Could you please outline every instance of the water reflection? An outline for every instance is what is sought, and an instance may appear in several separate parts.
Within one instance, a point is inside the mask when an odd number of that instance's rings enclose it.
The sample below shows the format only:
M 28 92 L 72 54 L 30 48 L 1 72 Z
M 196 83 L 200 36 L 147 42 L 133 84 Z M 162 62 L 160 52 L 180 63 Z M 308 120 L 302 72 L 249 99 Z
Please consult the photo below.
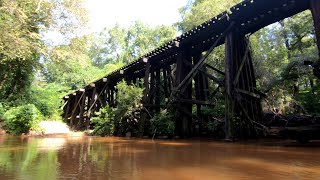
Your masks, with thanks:
M 58 179 L 131 179 L 135 180 L 146 179 L 154 179 L 177 180 L 184 179 L 188 180 L 197 179 L 271 179 L 316 179 L 320 177 L 320 167 L 319 142 L 315 142 L 309 147 L 295 147 L 293 142 L 284 143 L 289 147 L 283 146 L 283 142 L 273 146 L 274 142 L 266 143 L 244 144 L 240 143 L 234 144 L 230 144 L 207 141 L 156 141 L 136 139 L 108 138 L 91 138 L 87 137 L 67 138 L 62 137 L 58 138 L 25 138 L 0 136 L 0 179 L 28 179 L 33 180 L 42 179 L 51 180 Z

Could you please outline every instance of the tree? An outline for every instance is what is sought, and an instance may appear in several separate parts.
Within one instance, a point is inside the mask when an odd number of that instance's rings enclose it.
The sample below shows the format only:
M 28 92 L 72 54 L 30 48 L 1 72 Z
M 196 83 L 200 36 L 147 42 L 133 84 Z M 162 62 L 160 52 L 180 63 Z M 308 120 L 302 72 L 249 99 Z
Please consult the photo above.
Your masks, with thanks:
M 94 42 L 91 48 L 90 52 L 90 56 L 93 60 L 93 64 L 99 68 L 103 68 L 105 64 L 112 63 L 117 63 L 122 62 L 126 64 L 131 62 L 135 60 L 139 57 L 156 48 L 162 44 L 172 39 L 176 36 L 176 30 L 174 27 L 162 26 L 151 27 L 138 21 L 126 29 L 117 25 L 109 29 L 105 29 L 101 32 L 94 35 Z
M 229 9 L 233 6 L 242 1 L 240 0 L 226 0 L 222 1 L 216 0 L 195 0 L 192 2 L 190 1 L 186 6 L 180 9 L 180 13 L 182 17 L 182 21 L 177 24 L 180 30 L 184 32 L 190 30 L 196 26 L 208 20 L 225 11 Z
M 18 1 L 2 0 L 0 6 L 0 61 L 0 98 L 5 101 L 10 105 L 22 104 L 30 98 L 30 86 L 36 71 L 40 66 L 40 58 L 46 54 L 47 48 L 42 39 L 42 33 L 55 27 L 64 27 L 67 25 L 66 29 L 72 29 L 71 24 L 76 26 L 84 18 L 77 18 L 83 8 L 80 6 L 73 6 L 82 2 L 82 0 L 49 1 L 35 0 L 16 0 Z M 68 21 L 68 23 L 60 23 L 63 19 Z M 68 31 L 63 31 L 61 32 L 65 33 Z

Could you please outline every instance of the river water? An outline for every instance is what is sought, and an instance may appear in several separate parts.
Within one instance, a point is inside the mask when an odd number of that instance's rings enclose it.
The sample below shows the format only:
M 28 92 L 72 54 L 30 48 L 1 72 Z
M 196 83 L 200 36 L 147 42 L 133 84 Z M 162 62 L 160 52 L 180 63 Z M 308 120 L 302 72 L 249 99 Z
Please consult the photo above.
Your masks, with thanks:
M 0 179 L 7 180 L 13 179 L 30 180 L 80 179 L 87 179 L 116 180 L 120 179 L 137 180 L 208 180 L 215 179 L 219 180 L 264 179 L 272 180 L 281 179 L 300 180 L 305 179 L 320 180 L 320 142 L 313 142 L 305 147 L 293 141 L 276 142 L 272 141 L 267 142 L 233 143 L 235 144 L 205 140 L 154 140 L 115 138 L 81 137 L 27 138 L 0 136 Z

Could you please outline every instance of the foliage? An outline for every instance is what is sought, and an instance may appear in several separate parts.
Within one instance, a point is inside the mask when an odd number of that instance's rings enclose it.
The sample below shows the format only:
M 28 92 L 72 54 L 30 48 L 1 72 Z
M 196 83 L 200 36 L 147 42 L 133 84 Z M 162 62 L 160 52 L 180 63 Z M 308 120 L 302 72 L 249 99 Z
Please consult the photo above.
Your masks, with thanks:
M 116 25 L 110 29 L 106 29 L 99 33 L 93 34 L 93 42 L 90 48 L 89 53 L 94 65 L 98 67 L 103 68 L 105 64 L 122 62 L 127 64 L 135 60 L 139 57 L 143 55 L 164 43 L 174 38 L 177 33 L 175 28 L 170 26 L 161 26 L 151 27 L 137 20 L 135 23 L 127 28 L 124 28 L 118 25 Z
M 95 125 L 94 129 L 93 134 L 103 136 L 110 135 L 114 135 L 115 129 L 114 118 L 115 116 L 113 111 L 111 107 L 107 105 L 107 106 L 104 107 L 100 109 L 100 111 L 95 114 L 96 116 L 92 118 L 91 117 L 91 122 Z
M 115 125 L 117 133 L 117 135 L 123 135 L 127 132 L 136 133 L 137 127 L 139 122 L 138 121 L 138 116 L 137 112 L 138 112 L 142 109 L 141 102 L 143 94 L 143 88 L 140 88 L 139 85 L 129 85 L 123 80 L 116 85 L 117 92 L 117 107 L 114 111 L 115 119 Z
M 319 108 L 320 110 L 320 97 L 318 96 L 316 96 L 310 92 L 306 91 L 299 94 L 296 98 L 297 101 L 301 103 L 301 105 L 309 114 L 313 114 L 320 115 Z
M 43 32 L 55 27 L 64 27 L 67 29 L 72 29 L 70 24 L 74 25 L 79 24 L 85 20 L 77 18 L 81 11 L 82 6 L 73 6 L 83 1 L 82 0 L 54 1 L 22 0 L 13 1 L 9 0 L 2 0 L 0 6 L 0 78 L 0 98 L 11 106 L 21 105 L 27 103 L 28 99 L 30 99 L 30 88 L 36 71 L 41 66 L 40 57 L 47 54 L 47 47 L 42 38 Z M 70 21 L 68 23 L 61 23 L 62 19 Z
M 242 0 L 226 0 L 222 1 L 218 0 L 195 0 L 191 3 L 189 3 L 184 7 L 180 9 L 180 13 L 182 17 L 183 20 L 179 23 L 178 24 L 179 29 L 185 31 L 183 32 L 190 30 L 194 27 L 208 20 L 221 13 L 235 5 L 241 1 Z
M 50 119 L 52 120 L 56 120 L 61 119 L 61 114 L 60 109 L 59 109 L 62 104 L 61 103 L 61 97 L 66 93 L 68 89 L 67 88 L 62 86 L 55 83 L 44 84 L 39 82 L 38 84 L 34 83 L 34 85 L 31 89 L 31 101 L 40 111 L 45 117 Z
M 151 123 L 151 132 L 154 134 L 161 136 L 172 136 L 174 135 L 175 127 L 174 119 L 174 115 L 166 111 L 164 111 L 160 113 L 155 115 L 150 121 Z
M 121 81 L 115 86 L 118 92 L 117 101 L 117 108 L 113 108 L 108 105 L 103 108 L 102 107 L 98 113 L 96 113 L 96 117 L 92 117 L 92 123 L 95 125 L 94 134 L 103 136 L 108 135 L 119 135 L 119 136 L 123 135 L 127 132 L 132 132 L 130 133 L 136 134 L 138 124 L 139 114 L 138 112 L 141 110 L 141 102 L 143 89 L 138 87 L 137 85 L 128 85 L 125 81 Z
M 216 106 L 212 107 L 207 106 L 203 106 L 201 107 L 201 111 L 204 116 L 206 116 L 210 117 L 210 116 L 218 118 L 224 117 L 225 110 L 224 107 L 223 103 L 224 98 L 223 97 L 219 97 L 218 101 Z
M 28 104 L 23 106 L 14 107 L 8 110 L 4 115 L 5 123 L 5 128 L 10 132 L 8 133 L 16 134 L 25 133 L 29 131 L 31 129 L 36 129 L 39 122 L 39 121 L 43 119 L 43 117 L 40 111 L 32 104 Z
M 208 131 L 211 133 L 216 133 L 219 129 L 219 125 L 221 125 L 221 123 L 217 121 L 209 121 L 207 125 Z
M 3 115 L 4 117 L 5 110 L 1 102 L 0 104 L 0 121 L 3 120 Z

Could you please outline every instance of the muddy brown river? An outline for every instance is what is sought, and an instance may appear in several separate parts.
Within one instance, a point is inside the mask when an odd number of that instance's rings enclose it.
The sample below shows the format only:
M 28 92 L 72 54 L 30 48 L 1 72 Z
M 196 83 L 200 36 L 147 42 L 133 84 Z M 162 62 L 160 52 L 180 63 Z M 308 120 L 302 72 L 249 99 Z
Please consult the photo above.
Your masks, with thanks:
M 279 141 L 236 143 L 227 143 L 208 140 L 151 140 L 116 138 L 78 137 L 25 138 L 4 136 L 0 136 L 0 179 L 6 180 L 15 179 L 27 180 L 86 179 L 117 180 L 121 179 L 136 180 L 230 180 L 266 179 L 271 180 L 281 179 L 298 180 L 307 179 L 320 180 L 320 142 L 312 142 L 307 145 L 301 145 L 293 141 Z

